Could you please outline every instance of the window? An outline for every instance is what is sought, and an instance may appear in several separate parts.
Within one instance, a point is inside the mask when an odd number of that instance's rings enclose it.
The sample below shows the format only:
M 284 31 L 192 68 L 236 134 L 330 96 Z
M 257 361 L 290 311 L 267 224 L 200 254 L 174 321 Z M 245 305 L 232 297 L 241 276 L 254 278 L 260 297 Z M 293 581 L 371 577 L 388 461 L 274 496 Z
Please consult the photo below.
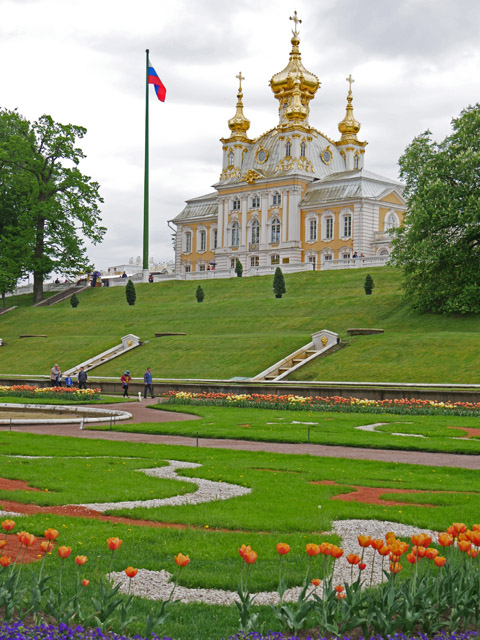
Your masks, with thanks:
M 280 256 L 277 254 L 272 254 L 271 257 L 271 265 L 278 265 L 280 262 Z
M 309 263 L 313 265 L 313 270 L 317 269 L 316 268 L 316 256 L 312 255 L 308 256 L 308 263 Z
M 200 233 L 200 240 L 199 244 L 200 246 L 199 250 L 201 251 L 205 251 L 206 249 L 206 232 L 205 230 L 201 230 Z
M 240 200 L 237 198 L 236 197 L 233 201 L 232 208 L 233 211 L 240 211 Z
M 324 261 L 329 261 L 333 259 L 333 258 L 332 254 L 325 254 L 323 257 Z
M 251 256 L 250 261 L 250 266 L 253 267 L 258 267 L 259 265 L 259 256 Z
M 240 226 L 238 222 L 235 222 L 232 226 L 232 243 L 231 243 L 233 247 L 238 247 L 240 243 Z
M 281 204 L 281 194 L 275 193 L 277 194 L 273 194 L 272 199 L 272 205 L 275 206 L 280 206 Z
M 190 264 L 186 264 L 185 267 L 185 273 L 190 273 L 191 271 L 191 266 Z
M 206 271 L 206 267 L 205 263 L 200 263 L 199 266 L 199 271 L 203 272 Z
M 358 155 L 355 155 L 354 158 L 354 168 L 357 169 L 359 168 L 359 159 Z
M 300 146 L 300 153 L 301 157 L 305 157 L 306 153 L 306 147 L 305 142 L 302 142 Z
M 388 213 L 385 219 L 385 230 L 390 230 L 395 229 L 398 225 L 398 219 L 395 213 L 391 212 L 389 213 Z
M 254 243 L 259 243 L 260 227 L 258 220 L 254 220 L 252 223 L 251 230 L 251 242 Z
M 343 220 L 344 224 L 344 237 L 351 237 L 352 227 L 352 217 L 349 215 L 345 216 Z
M 215 229 L 213 231 L 213 249 L 216 249 L 218 245 L 217 246 L 218 240 L 218 231 L 219 230 Z
M 285 157 L 290 157 L 291 155 L 291 142 L 289 141 L 288 140 L 285 146 Z
M 347 260 L 351 258 L 351 253 L 346 251 L 342 253 L 342 258 L 345 260 Z
M 274 218 L 272 222 L 271 231 L 271 242 L 274 243 L 279 243 L 280 241 L 280 222 L 278 218 Z
M 236 264 L 236 258 L 231 258 L 230 261 L 230 268 L 233 269 L 235 268 Z
M 234 162 L 234 155 L 233 151 L 230 151 L 228 155 L 228 164 L 229 166 L 233 166 Z
M 333 218 L 330 217 L 325 219 L 325 238 L 328 240 L 333 238 Z
M 192 251 L 192 233 L 189 231 L 185 233 L 185 252 L 188 253 Z
M 317 239 L 317 220 L 315 219 L 310 219 L 309 224 L 309 240 L 312 241 L 316 241 Z
M 258 196 L 253 196 L 252 198 L 252 202 L 251 207 L 254 209 L 259 209 L 260 207 L 260 197 Z

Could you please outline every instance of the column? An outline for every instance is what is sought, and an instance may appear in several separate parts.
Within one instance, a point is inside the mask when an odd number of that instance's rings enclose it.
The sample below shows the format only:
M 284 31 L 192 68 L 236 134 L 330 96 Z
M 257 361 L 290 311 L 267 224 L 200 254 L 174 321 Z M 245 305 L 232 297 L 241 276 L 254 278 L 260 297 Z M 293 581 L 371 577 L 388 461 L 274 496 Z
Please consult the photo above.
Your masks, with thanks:
M 247 251 L 248 251 L 247 225 L 247 212 L 248 196 L 241 196 L 241 234 L 240 245 L 244 245 Z
M 217 249 L 224 247 L 223 238 L 223 216 L 224 200 L 220 198 L 218 204 L 217 227 Z
M 261 210 L 260 233 L 260 244 L 264 246 L 261 248 L 266 248 L 264 245 L 268 244 L 267 231 L 267 225 L 268 209 L 270 193 L 269 191 L 261 194 Z

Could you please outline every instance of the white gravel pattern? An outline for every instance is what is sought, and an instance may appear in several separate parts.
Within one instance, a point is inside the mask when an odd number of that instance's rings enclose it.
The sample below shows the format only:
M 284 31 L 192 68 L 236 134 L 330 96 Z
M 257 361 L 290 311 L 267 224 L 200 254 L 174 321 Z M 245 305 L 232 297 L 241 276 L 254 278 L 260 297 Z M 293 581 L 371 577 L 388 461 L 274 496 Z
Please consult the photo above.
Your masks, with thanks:
M 102 512 L 123 509 L 133 509 L 138 507 L 153 508 L 163 506 L 176 506 L 196 504 L 229 499 L 242 496 L 251 493 L 251 489 L 237 485 L 178 475 L 176 469 L 188 469 L 201 467 L 201 464 L 182 461 L 168 460 L 169 466 L 147 469 L 139 469 L 139 471 L 153 477 L 176 480 L 197 485 L 197 491 L 167 498 L 132 501 L 97 503 L 88 503 L 76 505 Z
M 333 522 L 332 533 L 338 534 L 342 540 L 340 545 L 344 550 L 344 556 L 336 562 L 333 578 L 333 585 L 350 583 L 351 575 L 351 567 L 346 560 L 346 556 L 351 553 L 361 554 L 361 548 L 358 543 L 358 535 L 362 534 L 377 538 L 384 538 L 387 531 L 392 531 L 399 537 L 408 537 L 421 531 L 416 527 L 387 521 L 365 520 L 344 520 Z M 131 594 L 153 600 L 168 600 L 172 589 L 171 574 L 165 570 L 157 571 L 139 569 L 137 576 L 131 580 Z M 215 589 L 188 588 L 179 586 L 175 590 L 174 599 L 184 603 L 200 602 L 206 604 L 232 605 L 238 598 L 237 592 Z M 260 592 L 255 595 L 255 604 L 275 604 L 279 602 L 278 592 Z M 127 593 L 129 588 L 129 579 L 124 572 L 112 572 L 109 576 L 115 584 L 120 584 L 120 591 Z M 364 584 L 369 587 L 370 581 L 373 552 L 369 547 L 364 556 L 364 562 L 368 565 L 364 571 Z M 376 553 L 372 584 L 378 584 L 382 581 L 380 556 Z M 284 601 L 296 601 L 301 591 L 301 587 L 294 587 L 284 592 Z M 315 559 L 312 563 L 311 577 L 315 577 Z M 358 578 L 358 569 L 353 567 L 353 579 Z M 437 532 L 424 531 L 435 537 Z M 319 555 L 318 562 L 323 562 L 323 558 Z M 316 592 L 321 595 L 321 585 Z M 312 585 L 311 594 L 315 590 Z M 288 555 L 284 560 L 288 562 Z

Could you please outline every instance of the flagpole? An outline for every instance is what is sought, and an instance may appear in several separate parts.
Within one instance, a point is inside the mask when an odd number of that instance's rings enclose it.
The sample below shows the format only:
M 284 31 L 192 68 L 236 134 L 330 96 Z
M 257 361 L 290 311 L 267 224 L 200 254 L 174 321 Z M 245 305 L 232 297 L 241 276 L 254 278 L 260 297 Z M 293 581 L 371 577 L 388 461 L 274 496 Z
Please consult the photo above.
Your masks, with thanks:
M 144 214 L 143 237 L 143 281 L 147 279 L 146 273 L 148 270 L 148 257 L 149 249 L 148 245 L 149 231 L 149 90 L 148 78 L 149 74 L 149 49 L 146 49 L 146 96 L 145 119 L 145 163 L 144 186 Z

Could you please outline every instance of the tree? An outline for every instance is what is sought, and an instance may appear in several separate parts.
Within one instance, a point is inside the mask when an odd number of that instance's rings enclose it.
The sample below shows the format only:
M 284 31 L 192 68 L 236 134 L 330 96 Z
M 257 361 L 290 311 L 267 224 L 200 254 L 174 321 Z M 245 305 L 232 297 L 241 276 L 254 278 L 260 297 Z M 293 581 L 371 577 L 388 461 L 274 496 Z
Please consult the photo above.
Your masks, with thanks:
M 276 298 L 281 298 L 284 293 L 286 293 L 286 288 L 283 273 L 280 267 L 277 267 L 275 271 L 273 283 L 273 290 Z
M 127 283 L 125 291 L 128 304 L 132 306 L 135 305 L 136 297 L 136 293 L 134 284 L 130 278 Z
M 78 297 L 75 292 L 71 297 L 70 300 L 71 307 L 74 308 L 78 307 L 79 303 L 79 301 Z
M 203 290 L 201 286 L 199 284 L 196 290 L 196 298 L 198 303 L 203 302 L 205 295 Z
M 99 203 L 103 201 L 99 194 L 99 185 L 79 171 L 78 164 L 85 156 L 80 148 L 76 147 L 77 140 L 84 137 L 86 129 L 76 126 L 57 123 L 47 114 L 31 124 L 19 115 L 4 110 L 0 112 L 0 150 L 4 151 L 2 168 L 4 187 L 13 194 L 22 193 L 21 208 L 15 221 L 23 243 L 24 269 L 34 273 L 34 303 L 43 300 L 43 280 L 52 271 L 69 275 L 73 275 L 87 268 L 88 262 L 83 237 L 95 243 L 100 241 L 105 231 L 100 225 Z M 12 121 L 17 125 L 12 132 L 11 128 Z
M 403 269 L 405 291 L 413 306 L 421 311 L 444 312 L 480 312 L 480 103 L 462 111 L 459 117 L 452 121 L 453 132 L 439 144 L 431 140 L 431 133 L 427 131 L 414 139 L 400 159 L 400 174 L 406 183 L 407 212 L 404 226 L 397 230 L 393 242 L 393 261 Z
M 366 295 L 370 295 L 371 294 L 374 287 L 374 283 L 373 279 L 370 274 L 367 274 L 364 284 L 365 293 Z
M 243 267 L 241 262 L 238 258 L 236 261 L 235 270 L 237 277 L 242 277 L 243 273 Z

